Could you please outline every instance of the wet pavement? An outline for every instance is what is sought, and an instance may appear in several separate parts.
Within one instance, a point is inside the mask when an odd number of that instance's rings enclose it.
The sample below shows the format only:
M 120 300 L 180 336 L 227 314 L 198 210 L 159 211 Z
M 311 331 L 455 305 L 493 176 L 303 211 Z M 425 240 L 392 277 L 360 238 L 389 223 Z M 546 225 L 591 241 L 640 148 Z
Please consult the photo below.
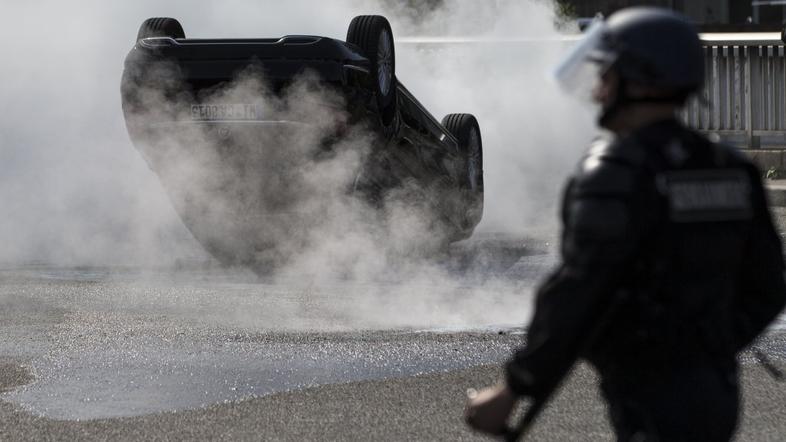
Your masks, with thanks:
M 420 267 L 421 272 L 354 280 L 307 275 L 285 275 L 278 278 L 260 278 L 245 270 L 225 270 L 197 263 L 173 269 L 101 267 L 64 268 L 40 264 L 0 268 L 0 372 L 0 415 L 8 418 L 0 428 L 0 436 L 27 431 L 21 421 L 40 429 L 45 421 L 62 431 L 67 421 L 95 422 L 97 426 L 71 426 L 74 437 L 101 438 L 127 427 L 119 417 L 149 419 L 165 426 L 149 428 L 153 435 L 172 432 L 173 438 L 228 436 L 195 424 L 185 434 L 172 413 L 193 410 L 203 417 L 230 416 L 245 408 L 283 406 L 313 392 L 360 388 L 367 395 L 399 385 L 411 385 L 407 379 L 430 379 L 423 388 L 443 388 L 454 403 L 458 389 L 446 387 L 464 372 L 474 383 L 487 378 L 523 339 L 521 326 L 529 319 L 532 288 L 557 261 L 550 244 L 536 240 L 487 238 Z M 269 418 L 247 416 L 249 434 L 236 437 L 253 439 L 261 424 L 276 438 L 314 438 L 316 433 L 300 433 Z M 784 335 L 777 332 L 759 345 L 775 364 L 783 367 L 786 356 Z M 340 422 L 336 420 L 336 437 L 363 434 L 356 425 L 346 425 L 348 433 L 341 436 Z M 741 360 L 756 373 L 762 371 L 751 353 L 745 353 Z M 592 375 L 583 375 L 581 391 L 594 388 Z M 323 400 L 308 406 L 313 414 L 330 407 Z M 465 430 L 449 430 L 444 439 L 467 437 Z M 240 424 L 227 417 L 225 432 Z M 596 400 L 580 413 L 598 409 L 600 403 Z M 753 382 L 760 387 L 769 380 L 757 377 Z M 351 399 L 367 408 L 365 397 Z M 445 428 L 461 423 L 444 421 Z M 139 439 L 130 432 L 122 438 Z M 305 424 L 303 431 L 317 431 Z M 783 319 L 776 328 L 784 329 Z
M 242 336 L 174 331 L 174 335 L 129 336 L 137 333 L 130 327 L 123 328 L 123 339 L 81 339 L 90 333 L 106 334 L 106 330 L 96 330 L 88 317 L 76 317 L 84 326 L 75 325 L 57 339 L 46 354 L 30 361 L 37 382 L 3 395 L 2 399 L 19 405 L 35 414 L 50 418 L 76 420 L 141 415 L 165 411 L 191 409 L 273 393 L 330 384 L 408 376 L 459 369 L 502 361 L 522 338 L 518 336 L 490 340 L 482 335 L 468 336 L 444 342 L 437 337 L 420 334 L 386 335 L 382 334 L 322 335 L 315 334 Z M 107 327 L 114 328 L 113 322 L 101 320 Z M 154 328 L 146 326 L 148 334 Z
M 521 341 L 521 327 L 529 316 L 529 295 L 535 282 L 553 266 L 556 258 L 541 243 L 493 239 L 433 260 L 414 274 L 388 275 L 363 281 L 293 275 L 264 279 L 242 269 L 229 270 L 199 265 L 177 269 L 89 267 L 64 268 L 40 264 L 0 268 L 0 333 L 0 354 L 29 371 L 27 383 L 0 395 L 0 399 L 47 418 L 74 420 L 143 415 L 156 412 L 191 409 L 268 394 L 330 384 L 418 375 L 502 362 Z

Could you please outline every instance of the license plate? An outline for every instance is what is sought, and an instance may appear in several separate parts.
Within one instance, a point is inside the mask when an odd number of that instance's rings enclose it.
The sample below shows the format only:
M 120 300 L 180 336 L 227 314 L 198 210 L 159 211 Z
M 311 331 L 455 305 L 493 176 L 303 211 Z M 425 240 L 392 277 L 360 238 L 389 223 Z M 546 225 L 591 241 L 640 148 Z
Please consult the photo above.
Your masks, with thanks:
M 262 118 L 262 109 L 260 105 L 254 104 L 201 104 L 197 105 L 191 105 L 191 119 L 198 121 L 244 120 L 258 120 Z

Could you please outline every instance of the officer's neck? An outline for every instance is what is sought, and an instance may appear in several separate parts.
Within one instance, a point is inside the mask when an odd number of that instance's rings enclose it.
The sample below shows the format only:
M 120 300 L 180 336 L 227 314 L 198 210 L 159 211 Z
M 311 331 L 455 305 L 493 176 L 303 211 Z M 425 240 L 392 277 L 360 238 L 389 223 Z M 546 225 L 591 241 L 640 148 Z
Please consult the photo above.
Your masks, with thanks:
M 609 130 L 618 136 L 624 136 L 636 130 L 664 120 L 675 119 L 678 108 L 674 105 L 664 103 L 662 104 L 642 103 L 640 104 L 632 104 L 621 109 L 609 121 L 604 124 L 605 128 Z

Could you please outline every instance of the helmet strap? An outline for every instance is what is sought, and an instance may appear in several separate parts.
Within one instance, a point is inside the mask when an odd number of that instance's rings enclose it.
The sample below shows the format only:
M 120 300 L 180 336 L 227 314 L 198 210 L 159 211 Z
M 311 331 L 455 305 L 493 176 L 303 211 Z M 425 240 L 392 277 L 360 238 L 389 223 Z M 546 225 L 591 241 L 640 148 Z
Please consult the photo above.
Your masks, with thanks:
M 607 127 L 607 125 L 628 102 L 629 104 L 629 97 L 627 97 L 627 83 L 625 79 L 620 76 L 617 85 L 613 101 L 609 105 L 604 106 L 598 119 L 599 126 L 603 127 Z
M 627 92 L 627 87 L 628 81 L 624 78 L 620 77 L 618 82 L 614 100 L 608 106 L 604 107 L 599 117 L 598 123 L 602 127 L 606 127 L 607 123 L 626 107 L 635 104 L 672 104 L 676 106 L 682 105 L 685 101 L 687 94 L 683 93 L 676 93 L 672 95 L 639 97 L 630 97 Z

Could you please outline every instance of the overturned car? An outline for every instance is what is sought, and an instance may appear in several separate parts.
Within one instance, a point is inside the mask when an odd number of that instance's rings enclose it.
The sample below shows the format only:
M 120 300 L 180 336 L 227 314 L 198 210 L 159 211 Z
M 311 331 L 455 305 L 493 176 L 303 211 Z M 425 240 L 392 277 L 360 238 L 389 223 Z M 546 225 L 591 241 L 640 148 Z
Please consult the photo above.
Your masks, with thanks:
M 412 240 L 444 244 L 470 237 L 483 212 L 483 176 L 481 130 L 471 114 L 449 114 L 439 123 L 396 78 L 394 40 L 389 22 L 382 16 L 358 16 L 350 23 L 346 42 L 325 37 L 295 35 L 269 39 L 187 39 L 180 22 L 171 18 L 150 18 L 141 25 L 135 45 L 126 58 L 121 87 L 123 110 L 130 138 L 161 181 L 182 220 L 205 249 L 224 264 L 271 265 L 284 261 L 328 229 L 357 229 L 357 223 L 390 224 L 412 222 L 412 217 L 390 215 L 403 211 L 412 214 L 426 234 Z

